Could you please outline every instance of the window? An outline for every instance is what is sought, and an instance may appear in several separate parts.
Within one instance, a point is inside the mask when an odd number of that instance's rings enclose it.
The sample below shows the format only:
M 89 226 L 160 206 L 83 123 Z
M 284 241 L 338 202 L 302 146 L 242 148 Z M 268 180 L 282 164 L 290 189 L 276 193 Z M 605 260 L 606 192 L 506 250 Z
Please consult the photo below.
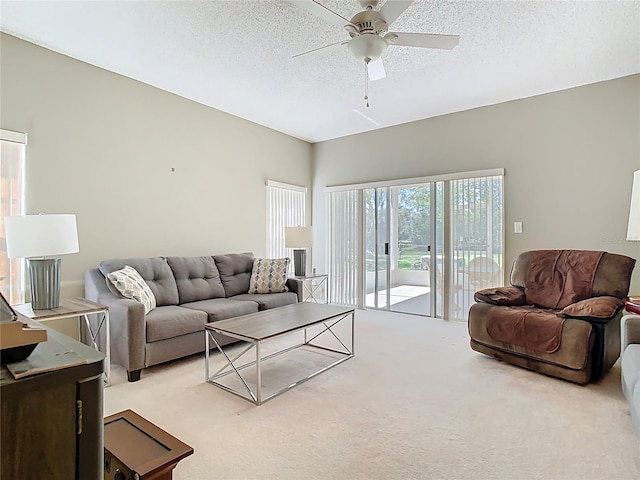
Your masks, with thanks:
M 25 153 L 27 140 L 26 134 L 0 129 L 0 262 L 0 290 L 10 304 L 24 303 L 24 276 L 23 263 L 21 259 L 9 259 L 7 255 L 4 217 L 24 214 L 24 179 Z
M 293 258 L 293 250 L 285 248 L 285 236 L 284 238 L 285 227 L 305 226 L 306 198 L 307 188 L 293 185 L 276 182 L 269 180 L 267 183 L 267 212 L 266 253 L 269 258 L 279 258 L 286 257 Z

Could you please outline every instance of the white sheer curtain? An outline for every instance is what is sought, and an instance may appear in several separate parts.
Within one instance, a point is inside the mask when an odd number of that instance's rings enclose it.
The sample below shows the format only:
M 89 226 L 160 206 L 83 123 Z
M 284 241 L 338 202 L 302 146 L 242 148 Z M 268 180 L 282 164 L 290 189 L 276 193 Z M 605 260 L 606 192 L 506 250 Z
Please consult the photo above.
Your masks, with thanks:
M 5 217 L 24 214 L 24 172 L 26 141 L 26 134 L 4 130 L 0 130 L 0 260 L 0 290 L 10 304 L 24 303 L 24 276 L 23 261 L 19 259 L 8 259 L 6 250 Z
M 267 212 L 266 253 L 269 258 L 279 258 L 288 257 L 293 259 L 293 250 L 285 248 L 285 239 L 284 235 L 285 227 L 306 226 L 305 220 L 306 216 L 306 188 L 272 181 L 268 181 L 266 189 L 267 201 Z M 292 269 L 293 260 L 290 265 Z

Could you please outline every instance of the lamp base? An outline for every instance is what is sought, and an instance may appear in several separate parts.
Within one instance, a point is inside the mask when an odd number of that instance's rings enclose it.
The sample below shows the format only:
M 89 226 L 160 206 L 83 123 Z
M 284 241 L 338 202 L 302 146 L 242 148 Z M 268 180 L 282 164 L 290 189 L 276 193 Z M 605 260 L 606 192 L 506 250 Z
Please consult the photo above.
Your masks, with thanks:
M 294 275 L 297 277 L 302 277 L 306 276 L 306 249 L 296 249 L 293 251 L 294 255 Z
M 31 306 L 33 310 L 47 310 L 59 307 L 60 301 L 60 284 L 61 260 L 58 258 L 46 259 L 27 259 L 30 277 Z

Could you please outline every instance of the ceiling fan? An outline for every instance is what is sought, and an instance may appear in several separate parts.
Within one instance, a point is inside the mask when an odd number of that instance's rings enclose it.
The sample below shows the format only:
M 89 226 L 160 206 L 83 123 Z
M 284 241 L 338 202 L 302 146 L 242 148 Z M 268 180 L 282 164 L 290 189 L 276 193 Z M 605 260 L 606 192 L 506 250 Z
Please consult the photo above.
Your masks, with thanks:
M 362 61 L 366 64 L 367 79 L 376 80 L 384 78 L 386 74 L 381 57 L 389 46 L 406 46 L 450 50 L 457 46 L 459 39 L 458 35 L 415 33 L 387 32 L 390 25 L 416 0 L 388 0 L 377 10 L 380 0 L 357 0 L 364 11 L 357 13 L 350 21 L 314 0 L 287 0 L 292 4 L 311 13 L 328 22 L 344 28 L 352 38 L 296 55 L 294 57 L 324 54 L 331 51 L 347 46 L 357 60 Z

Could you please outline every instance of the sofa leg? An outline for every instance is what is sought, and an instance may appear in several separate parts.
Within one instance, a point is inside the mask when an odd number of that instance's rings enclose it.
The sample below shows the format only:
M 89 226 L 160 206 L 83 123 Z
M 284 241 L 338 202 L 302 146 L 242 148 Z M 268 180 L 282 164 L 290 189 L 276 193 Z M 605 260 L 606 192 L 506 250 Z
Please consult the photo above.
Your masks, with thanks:
M 137 369 L 139 370 L 127 371 L 127 377 L 129 382 L 135 382 L 140 380 L 141 374 L 141 369 Z

